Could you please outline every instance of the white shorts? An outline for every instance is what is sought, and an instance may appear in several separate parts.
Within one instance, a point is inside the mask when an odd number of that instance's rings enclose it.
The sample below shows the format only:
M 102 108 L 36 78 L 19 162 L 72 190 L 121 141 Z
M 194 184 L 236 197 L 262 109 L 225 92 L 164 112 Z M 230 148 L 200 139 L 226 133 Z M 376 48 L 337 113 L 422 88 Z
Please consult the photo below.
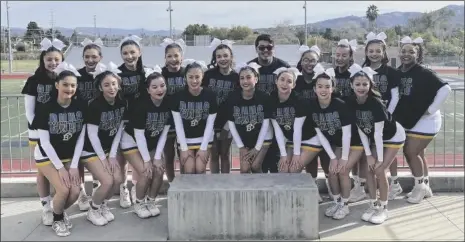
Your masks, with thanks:
M 383 141 L 383 146 L 389 148 L 401 148 L 403 145 L 405 141 L 406 137 L 406 133 L 403 127 L 397 121 L 396 123 L 396 132 L 394 136 L 391 139 Z
M 138 147 L 136 142 L 133 137 L 129 135 L 126 131 L 123 131 L 122 137 L 120 143 L 120 147 L 123 154 L 129 154 L 138 151 Z
M 38 143 L 39 139 L 38 130 L 32 130 L 28 129 L 29 143 L 29 145 L 36 145 Z
M 439 109 L 436 113 L 427 115 L 423 115 L 420 119 L 412 129 L 405 129 L 406 133 L 407 136 L 410 137 L 424 139 L 431 139 L 440 131 L 442 123 L 442 120 L 441 115 Z
M 36 164 L 36 166 L 44 166 L 50 164 L 51 164 L 51 160 L 46 156 L 45 156 L 41 153 L 38 145 L 36 145 L 34 149 L 34 157 Z M 71 158 L 67 159 L 61 159 L 62 164 L 63 163 L 66 163 L 71 161 Z
M 304 150 L 313 151 L 317 152 L 321 151 L 323 147 L 322 146 L 317 136 L 313 136 L 313 137 L 307 140 L 302 140 L 301 143 L 301 149 Z M 293 141 L 286 141 L 286 146 L 289 147 L 293 147 Z

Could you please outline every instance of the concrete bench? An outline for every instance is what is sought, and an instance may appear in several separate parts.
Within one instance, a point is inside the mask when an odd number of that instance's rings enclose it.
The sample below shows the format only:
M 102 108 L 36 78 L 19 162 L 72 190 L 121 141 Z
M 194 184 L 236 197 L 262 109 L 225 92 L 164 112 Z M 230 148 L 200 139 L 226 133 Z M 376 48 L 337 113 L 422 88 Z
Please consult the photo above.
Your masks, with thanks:
M 169 240 L 311 240 L 319 238 L 319 218 L 317 194 L 318 190 L 309 174 L 211 174 L 204 175 L 184 175 L 176 176 L 168 191 L 168 220 Z

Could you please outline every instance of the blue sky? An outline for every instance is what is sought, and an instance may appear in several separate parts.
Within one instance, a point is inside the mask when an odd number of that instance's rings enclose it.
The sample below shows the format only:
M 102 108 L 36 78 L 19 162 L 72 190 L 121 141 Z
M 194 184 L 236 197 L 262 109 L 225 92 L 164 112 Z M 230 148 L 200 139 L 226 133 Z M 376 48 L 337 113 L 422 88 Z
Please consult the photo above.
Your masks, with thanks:
M 40 27 L 50 27 L 51 17 L 51 10 L 53 10 L 55 26 L 71 28 L 78 27 L 94 27 L 93 15 L 97 15 L 97 27 L 126 28 L 124 29 L 141 28 L 153 30 L 169 29 L 168 1 L 121 1 L 117 2 L 109 1 L 35 1 L 31 2 L 25 1 L 10 1 L 10 26 L 26 28 L 28 21 L 36 21 Z M 182 30 L 190 23 L 204 23 L 214 27 L 230 27 L 234 25 L 246 25 L 252 28 L 271 27 L 288 20 L 293 24 L 304 24 L 304 18 L 303 1 L 235 1 L 172 1 L 173 13 L 173 28 Z M 380 13 L 398 11 L 407 12 L 411 11 L 422 12 L 435 10 L 451 4 L 463 5 L 463 1 L 345 1 L 339 2 L 307 1 L 307 15 L 308 23 L 350 15 L 363 16 L 368 5 L 375 4 L 380 9 Z M 1 25 L 6 27 L 6 14 L 5 1 L 1 1 Z

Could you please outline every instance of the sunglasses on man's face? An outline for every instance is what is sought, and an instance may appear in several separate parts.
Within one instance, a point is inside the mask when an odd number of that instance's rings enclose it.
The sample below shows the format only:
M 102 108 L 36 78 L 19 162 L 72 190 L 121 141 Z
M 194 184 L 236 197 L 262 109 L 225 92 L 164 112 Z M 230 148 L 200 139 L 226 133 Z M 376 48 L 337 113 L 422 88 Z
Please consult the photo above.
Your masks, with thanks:
M 266 51 L 264 50 L 270 51 L 275 47 L 272 45 L 268 45 L 266 46 L 258 46 L 258 49 L 261 51 Z

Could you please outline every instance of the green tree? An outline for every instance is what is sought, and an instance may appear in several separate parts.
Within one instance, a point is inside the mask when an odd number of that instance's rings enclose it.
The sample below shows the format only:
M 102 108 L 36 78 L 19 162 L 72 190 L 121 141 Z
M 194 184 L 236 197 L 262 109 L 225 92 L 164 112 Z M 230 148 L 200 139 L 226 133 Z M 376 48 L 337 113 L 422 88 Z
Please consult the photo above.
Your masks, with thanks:
M 390 28 L 384 31 L 387 37 L 386 41 L 387 41 L 388 46 L 397 46 L 397 34 L 395 30 L 395 28 Z
M 368 20 L 370 25 L 370 29 L 371 31 L 375 31 L 375 23 L 377 18 L 379 14 L 379 10 L 378 10 L 377 6 L 373 5 L 369 5 L 366 12 L 366 17 Z
M 248 36 L 253 34 L 253 32 L 249 27 L 245 26 L 233 26 L 229 31 L 228 35 L 228 39 L 233 40 L 242 40 L 246 38 Z
M 398 25 L 397 24 L 394 28 L 394 29 L 396 33 L 396 35 L 401 36 L 402 36 L 402 32 L 403 34 L 402 30 L 402 26 Z
M 51 39 L 55 38 L 61 40 L 65 45 L 69 46 L 69 42 L 67 38 L 66 37 L 62 35 L 61 31 L 57 30 L 48 29 L 45 33 L 45 37 Z
M 305 42 L 305 32 L 304 30 L 300 30 L 295 33 L 295 34 L 297 38 L 298 38 L 301 45 L 303 45 Z
M 331 28 L 326 28 L 324 34 L 323 33 L 323 38 L 328 39 L 326 40 L 330 40 L 333 39 L 333 35 L 332 30 Z
M 210 34 L 210 30 L 208 26 L 204 24 L 200 25 L 201 24 L 189 24 L 185 29 L 183 33 L 183 35 L 191 36 L 198 35 L 206 35 Z
M 32 42 L 35 45 L 33 46 L 39 47 L 40 45 L 40 43 L 44 37 L 44 33 L 43 29 L 40 28 L 36 22 L 32 21 L 28 23 L 25 35 L 24 36 L 24 40 Z
M 216 27 L 211 29 L 210 33 L 212 36 L 213 37 L 223 40 L 228 38 L 229 30 L 229 29 L 224 27 L 218 28 L 217 29 Z

